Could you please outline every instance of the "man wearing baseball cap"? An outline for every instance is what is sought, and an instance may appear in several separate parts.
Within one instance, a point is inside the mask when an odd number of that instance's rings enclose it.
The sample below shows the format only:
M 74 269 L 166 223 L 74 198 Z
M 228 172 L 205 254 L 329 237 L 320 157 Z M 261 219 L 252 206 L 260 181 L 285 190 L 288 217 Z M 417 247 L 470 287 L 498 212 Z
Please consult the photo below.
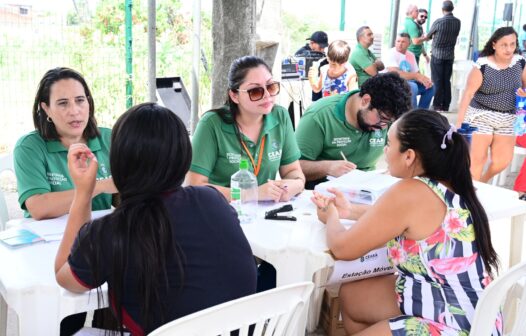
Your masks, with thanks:
M 328 47 L 328 37 L 326 33 L 322 31 L 316 31 L 307 39 L 309 42 L 295 53 L 295 57 L 296 56 L 302 57 L 300 56 L 306 57 L 311 56 L 311 53 L 314 52 L 324 53 L 324 48 Z
M 326 33 L 322 31 L 316 31 L 307 39 L 309 42 L 295 53 L 295 57 L 305 57 L 309 58 L 320 59 L 325 58 L 319 63 L 318 70 L 322 66 L 328 64 L 328 63 L 324 49 L 328 46 L 328 37 Z M 312 91 L 312 95 L 311 99 L 313 103 L 315 101 L 322 97 L 322 92 L 317 92 Z

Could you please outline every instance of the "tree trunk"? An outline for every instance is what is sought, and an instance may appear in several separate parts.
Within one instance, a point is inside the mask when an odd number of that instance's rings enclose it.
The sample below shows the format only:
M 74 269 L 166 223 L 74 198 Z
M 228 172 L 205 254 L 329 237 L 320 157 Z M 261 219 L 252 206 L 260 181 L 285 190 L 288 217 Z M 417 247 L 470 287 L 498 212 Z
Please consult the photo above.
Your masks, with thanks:
M 226 98 L 228 86 L 228 71 L 233 60 L 239 57 L 247 55 L 254 55 L 255 51 L 256 1 L 252 0 L 213 0 L 213 24 L 212 28 L 213 48 L 212 98 L 212 107 L 218 107 L 224 104 Z

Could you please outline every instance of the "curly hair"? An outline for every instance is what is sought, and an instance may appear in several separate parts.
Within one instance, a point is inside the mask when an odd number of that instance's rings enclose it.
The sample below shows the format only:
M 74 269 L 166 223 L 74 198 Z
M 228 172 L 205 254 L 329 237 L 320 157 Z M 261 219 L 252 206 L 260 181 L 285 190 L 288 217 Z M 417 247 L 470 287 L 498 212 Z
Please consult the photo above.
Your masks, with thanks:
M 371 98 L 370 108 L 373 109 L 375 108 L 385 114 L 397 119 L 405 112 L 409 111 L 411 108 L 411 91 L 407 81 L 400 77 L 397 73 L 391 72 L 387 73 L 379 74 L 368 79 L 361 86 L 359 95 L 362 97 L 367 93 Z
M 503 37 L 514 34 L 516 41 L 516 48 L 514 52 L 515 54 L 519 54 L 519 48 L 518 35 L 514 28 L 510 27 L 500 27 L 495 31 L 487 42 L 482 50 L 479 55 L 480 57 L 494 55 L 495 53 L 494 44 Z

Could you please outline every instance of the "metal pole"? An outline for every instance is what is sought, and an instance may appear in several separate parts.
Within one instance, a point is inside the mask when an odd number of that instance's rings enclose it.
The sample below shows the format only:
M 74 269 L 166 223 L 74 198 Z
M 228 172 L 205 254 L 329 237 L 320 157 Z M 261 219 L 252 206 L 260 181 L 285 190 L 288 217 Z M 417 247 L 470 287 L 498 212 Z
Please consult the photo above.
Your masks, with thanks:
M 516 19 L 517 15 L 513 14 L 512 17 L 512 27 L 516 28 L 515 27 L 515 23 L 517 22 Z M 517 0 L 515 0 L 513 3 L 513 13 L 517 13 Z
M 200 54 L 200 44 L 201 22 L 201 0 L 194 0 L 193 5 L 193 45 L 192 68 L 192 89 L 191 108 L 190 131 L 192 135 L 195 130 L 198 120 L 199 104 L 199 76 Z
M 473 53 L 476 47 L 478 50 L 478 45 L 476 46 L 474 45 L 476 41 L 475 36 L 477 34 L 478 20 L 478 10 L 477 1 L 479 0 L 473 0 L 473 9 L 472 20 L 469 35 L 469 39 L 467 51 L 466 60 L 468 60 L 472 59 Z
M 426 22 L 426 34 L 429 31 L 430 27 L 431 18 L 432 0 L 429 0 L 428 3 L 428 9 L 427 7 L 428 14 L 428 18 Z
M 155 41 L 156 31 L 156 0 L 148 0 L 148 27 L 147 31 L 148 45 L 148 94 L 150 102 L 157 102 L 156 91 L 156 45 Z
M 497 0 L 494 0 L 494 8 L 493 13 L 494 13 L 493 17 L 491 33 L 490 34 L 495 31 L 495 26 L 496 14 L 497 4 Z
M 340 18 L 340 31 L 344 31 L 345 27 L 345 10 L 346 0 L 341 0 Z
M 132 93 L 133 95 L 133 84 L 132 77 L 133 79 L 132 68 L 132 0 L 125 0 L 125 37 L 126 59 L 126 72 L 127 76 L 126 85 L 126 109 L 130 108 L 133 104 Z
M 393 9 L 391 12 L 391 20 L 390 43 L 390 47 L 393 47 L 395 44 L 397 31 L 398 21 L 400 2 L 400 0 L 396 0 L 394 1 L 393 2 Z

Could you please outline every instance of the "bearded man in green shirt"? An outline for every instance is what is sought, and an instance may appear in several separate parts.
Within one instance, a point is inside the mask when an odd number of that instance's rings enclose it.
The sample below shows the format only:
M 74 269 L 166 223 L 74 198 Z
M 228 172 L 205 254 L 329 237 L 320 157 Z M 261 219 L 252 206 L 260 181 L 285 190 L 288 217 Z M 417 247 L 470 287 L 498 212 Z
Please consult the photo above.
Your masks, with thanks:
M 411 92 L 407 82 L 396 73 L 386 73 L 377 75 L 365 81 L 359 90 L 352 91 L 347 94 L 331 96 L 321 99 L 310 106 L 301 119 L 296 132 L 296 139 L 301 152 L 300 163 L 303 172 L 307 180 L 306 188 L 311 189 L 317 184 L 324 181 L 328 175 L 338 177 L 356 168 L 362 170 L 373 170 L 383 151 L 387 137 L 387 130 L 390 124 L 411 108 Z

